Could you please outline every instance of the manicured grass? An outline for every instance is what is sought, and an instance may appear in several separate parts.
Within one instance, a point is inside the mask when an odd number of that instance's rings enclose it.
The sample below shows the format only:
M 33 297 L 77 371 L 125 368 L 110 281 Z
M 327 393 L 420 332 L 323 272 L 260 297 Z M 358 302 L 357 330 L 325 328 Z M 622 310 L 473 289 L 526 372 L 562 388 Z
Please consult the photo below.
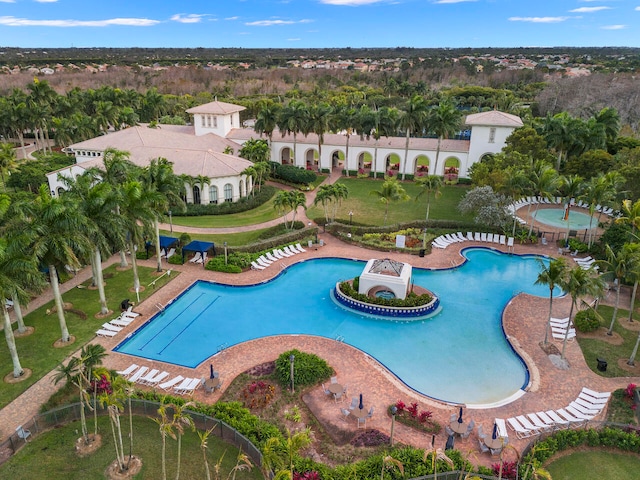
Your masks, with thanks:
M 260 230 L 254 230 L 243 232 L 215 234 L 188 233 L 192 240 L 198 240 L 212 242 L 216 243 L 216 248 L 222 246 L 225 240 L 229 246 L 238 246 L 251 244 L 258 240 L 258 239 L 265 229 Z M 180 227 L 174 227 L 173 233 L 166 231 L 161 231 L 161 235 L 164 235 L 178 237 L 182 232 L 178 231 Z
M 623 377 L 632 376 L 632 374 L 620 368 L 617 364 L 619 358 L 629 358 L 639 333 L 624 328 L 616 321 L 614 328 L 614 332 L 618 333 L 624 340 L 623 345 L 613 345 L 605 341 L 599 339 L 583 338 L 578 338 L 579 343 L 588 366 L 596 373 L 602 376 L 609 377 Z M 600 306 L 597 311 L 607 323 L 603 326 L 608 328 L 612 317 L 613 307 L 605 306 Z M 608 364 L 606 372 L 601 372 L 597 370 L 597 358 L 606 359 Z M 627 322 L 628 310 L 619 309 L 617 317 L 626 319 L 622 321 Z M 640 363 L 640 354 L 635 360 Z
M 336 220 L 343 223 L 350 223 L 349 212 L 353 212 L 353 224 L 383 226 L 385 206 L 371 191 L 382 189 L 383 180 L 347 178 L 341 178 L 339 181 L 348 187 L 349 194 L 337 211 Z M 420 191 L 420 187 L 414 182 L 403 182 L 402 185 L 411 199 L 405 202 L 390 203 L 387 224 L 393 224 L 424 219 L 426 214 L 426 195 L 422 196 L 419 200 L 415 200 Z M 473 215 L 463 215 L 458 211 L 457 206 L 468 189 L 461 186 L 446 186 L 441 189 L 442 195 L 435 200 L 432 194 L 430 210 L 430 219 L 444 219 L 464 221 L 473 221 Z M 306 214 L 310 218 L 324 218 L 322 206 L 309 207 Z
M 53 301 L 34 311 L 25 317 L 25 325 L 35 327 L 35 332 L 31 335 L 16 339 L 16 345 L 22 367 L 31 369 L 33 373 L 28 379 L 14 384 L 2 383 L 0 390 L 0 408 L 4 407 L 42 377 L 52 370 L 71 353 L 79 349 L 93 338 L 97 329 L 105 322 L 119 314 L 121 301 L 127 297 L 136 303 L 136 294 L 129 291 L 133 284 L 133 274 L 131 269 L 119 272 L 114 265 L 104 271 L 106 285 L 105 292 L 109 308 L 115 313 L 107 319 L 97 319 L 93 316 L 100 311 L 98 291 L 85 288 L 75 288 L 62 295 L 64 303 L 72 303 L 72 309 L 86 313 L 86 319 L 72 312 L 64 312 L 69 333 L 76 337 L 76 342 L 61 348 L 54 348 L 53 343 L 61 337 L 57 313 L 46 314 L 46 310 L 53 308 Z M 146 288 L 140 292 L 140 301 L 177 276 L 177 271 L 171 277 L 165 276 L 159 279 L 154 273 L 155 269 L 138 266 L 141 285 Z M 4 376 L 12 371 L 12 365 L 6 342 L 2 341 L 0 345 L 0 363 L 3 367 L 0 373 Z M 156 286 L 148 286 L 156 279 Z
M 613 453 L 601 451 L 585 451 L 583 452 L 576 452 L 552 462 L 547 468 L 551 474 L 554 480 L 599 480 L 604 479 L 627 480 L 634 480 L 638 478 L 638 473 L 640 470 L 640 457 L 631 454 Z
M 244 212 L 226 215 L 185 216 L 173 216 L 174 231 L 176 226 L 204 227 L 213 228 L 233 227 L 258 224 L 272 220 L 280 216 L 274 206 L 274 197 L 262 205 L 254 209 Z
M 14 456 L 0 467 L 0 477 L 15 480 L 47 479 L 52 480 L 79 480 L 104 478 L 104 471 L 115 458 L 114 440 L 107 417 L 100 417 L 99 422 L 99 432 L 102 436 L 102 446 L 93 454 L 83 458 L 77 457 L 74 447 L 80 428 L 79 422 L 69 424 L 65 426 L 42 434 L 32 439 Z M 141 472 L 133 478 L 154 480 L 162 478 L 161 439 L 157 424 L 150 419 L 143 417 L 134 417 L 133 454 L 141 459 L 143 463 Z M 204 460 L 198 434 L 187 429 L 182 439 L 180 478 L 187 479 L 206 479 Z M 222 441 L 212 434 L 207 441 L 207 459 L 212 478 L 226 478 L 236 464 L 238 449 L 232 445 Z M 166 458 L 167 478 L 175 478 L 177 457 L 177 441 L 167 438 Z M 254 467 L 249 471 L 238 471 L 235 478 L 239 480 L 263 479 L 258 467 Z M 125 452 L 128 453 L 128 416 L 123 415 L 121 419 Z M 220 477 L 215 477 L 214 468 L 222 456 Z M 91 417 L 88 422 L 90 432 L 94 431 Z

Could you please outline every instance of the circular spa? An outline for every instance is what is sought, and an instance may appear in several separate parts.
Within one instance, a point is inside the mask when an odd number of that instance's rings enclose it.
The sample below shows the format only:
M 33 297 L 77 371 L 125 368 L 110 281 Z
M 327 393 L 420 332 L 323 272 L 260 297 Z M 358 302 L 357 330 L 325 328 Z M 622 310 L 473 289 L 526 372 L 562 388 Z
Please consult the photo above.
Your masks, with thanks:
M 596 228 L 598 224 L 598 219 L 596 215 L 592 221 L 589 215 L 571 208 L 569 212 L 568 221 L 565 217 L 565 210 L 562 208 L 552 208 L 548 209 L 540 209 L 532 215 L 537 222 L 553 227 L 558 228 L 577 230 L 587 230 L 591 228 Z
M 462 251 L 468 261 L 459 267 L 445 270 L 413 269 L 413 283 L 430 291 L 440 299 L 440 311 L 425 320 L 392 320 L 346 309 L 331 299 L 337 281 L 352 279 L 363 271 L 364 262 L 342 259 L 314 259 L 292 265 L 271 281 L 250 286 L 237 287 L 199 280 L 115 348 L 120 353 L 194 368 L 206 361 L 219 350 L 257 338 L 280 335 L 303 334 L 341 340 L 373 357 L 409 387 L 430 397 L 452 402 L 480 405 L 502 402 L 521 394 L 530 381 L 526 366 L 507 341 L 501 324 L 502 312 L 512 297 L 521 292 L 548 297 L 548 287 L 534 284 L 540 268 L 537 260 L 544 257 L 509 255 L 483 248 L 473 248 Z

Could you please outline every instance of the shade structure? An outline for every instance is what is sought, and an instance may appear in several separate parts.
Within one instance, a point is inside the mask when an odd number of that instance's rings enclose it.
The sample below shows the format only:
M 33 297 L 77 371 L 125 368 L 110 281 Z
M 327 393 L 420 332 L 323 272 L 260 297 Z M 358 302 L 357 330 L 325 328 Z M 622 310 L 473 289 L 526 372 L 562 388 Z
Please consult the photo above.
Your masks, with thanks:
M 160 238 L 160 248 L 162 249 L 166 249 L 173 246 L 178 243 L 178 237 L 162 236 L 162 235 L 158 238 Z
M 195 240 L 186 245 L 182 247 L 182 263 L 184 263 L 186 252 L 190 251 L 193 252 L 200 252 L 202 255 L 206 252 L 212 251 L 212 253 L 215 257 L 216 252 L 215 251 L 215 244 L 212 242 L 199 241 Z
M 363 397 L 362 392 L 359 396 L 359 408 L 361 411 L 364 407 L 363 402 Z
M 459 410 L 458 423 L 463 423 L 463 409 L 461 406 Z
M 492 435 L 492 439 L 494 440 L 497 439 L 498 435 L 498 427 L 496 423 L 494 423 Z

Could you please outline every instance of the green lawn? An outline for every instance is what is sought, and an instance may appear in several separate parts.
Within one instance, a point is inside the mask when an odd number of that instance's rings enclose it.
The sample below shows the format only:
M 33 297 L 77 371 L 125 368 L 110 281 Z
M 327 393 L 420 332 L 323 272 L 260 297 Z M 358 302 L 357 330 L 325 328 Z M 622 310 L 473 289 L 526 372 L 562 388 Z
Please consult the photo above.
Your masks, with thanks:
M 617 453 L 610 453 L 602 451 L 585 451 L 583 452 L 576 452 L 552 462 L 547 468 L 552 476 L 553 480 L 601 480 L 605 479 L 616 480 L 633 480 L 637 479 L 640 471 L 640 459 L 637 455 Z
M 639 333 L 623 328 L 617 321 L 614 327 L 614 332 L 618 333 L 624 340 L 623 345 L 613 345 L 602 340 L 586 338 L 579 338 L 578 340 L 588 365 L 592 370 L 600 375 L 607 377 L 620 377 L 631 376 L 632 374 L 618 367 L 617 362 L 619 358 L 629 358 Z M 612 317 L 613 307 L 605 306 L 599 306 L 598 312 L 606 322 L 602 325 L 608 328 Z M 601 358 L 607 360 L 608 366 L 606 372 L 601 372 L 597 370 L 597 358 Z M 625 323 L 628 315 L 628 310 L 619 309 L 617 316 L 623 318 Z M 640 355 L 638 355 L 635 361 L 640 362 Z M 634 319 L 639 320 L 634 312 Z
M 63 302 L 72 303 L 72 309 L 86 313 L 86 319 L 72 312 L 65 312 L 66 321 L 70 334 L 76 337 L 76 342 L 62 348 L 54 348 L 53 343 L 61 337 L 57 313 L 46 315 L 46 309 L 53 309 L 53 300 L 25 317 L 26 325 L 35 327 L 35 331 L 32 335 L 16 339 L 16 345 L 22 367 L 31 369 L 33 373 L 28 379 L 14 384 L 2 383 L 0 390 L 0 408 L 4 407 L 42 377 L 52 370 L 71 353 L 79 349 L 95 336 L 95 332 L 107 319 L 97 319 L 93 316 L 100 311 L 99 298 L 97 290 L 75 288 L 63 294 Z M 106 285 L 105 292 L 110 310 L 114 311 L 113 317 L 120 313 L 120 301 L 126 298 L 136 301 L 136 294 L 129 291 L 133 284 L 133 274 L 131 269 L 121 272 L 117 271 L 114 265 L 104 271 Z M 176 276 L 178 272 L 169 277 L 165 276 L 158 280 L 154 286 L 147 286 L 157 279 L 154 268 L 138 267 L 140 280 L 145 289 L 139 293 L 141 301 Z M 12 371 L 12 365 L 6 342 L 0 343 L 0 363 L 3 367 L 1 373 L 3 377 Z
M 99 431 L 102 435 L 103 445 L 93 454 L 82 459 L 75 454 L 74 447 L 80 427 L 79 421 L 36 436 L 14 456 L 0 467 L 0 478 L 19 480 L 45 479 L 50 480 L 79 480 L 104 478 L 104 471 L 115 458 L 115 452 L 112 433 L 107 417 L 100 417 L 99 422 Z M 143 417 L 134 417 L 133 454 L 141 459 L 143 463 L 142 471 L 134 478 L 140 480 L 144 479 L 155 480 L 162 478 L 161 439 L 157 424 L 150 419 Z M 204 460 L 197 433 L 187 430 L 182 440 L 180 479 L 206 479 Z M 238 449 L 212 435 L 207 441 L 207 458 L 212 478 L 221 478 L 226 479 L 236 463 Z M 167 437 L 167 478 L 175 478 L 177 451 L 177 442 Z M 235 478 L 239 480 L 259 479 L 263 478 L 257 466 L 250 471 L 238 471 Z M 128 454 L 128 418 L 125 414 L 121 419 L 125 449 Z M 220 477 L 215 476 L 214 467 L 222 456 Z M 90 432 L 93 432 L 93 420 L 89 419 Z
M 239 246 L 251 244 L 258 240 L 258 239 L 265 229 L 253 230 L 245 232 L 228 233 L 220 234 L 210 234 L 188 233 L 192 240 L 198 240 L 211 242 L 215 242 L 217 250 L 226 241 L 229 246 Z M 173 233 L 166 231 L 161 231 L 160 234 L 175 237 L 181 235 L 180 227 L 175 227 Z
M 385 205 L 370 191 L 381 190 L 383 180 L 348 178 L 343 178 L 338 181 L 346 185 L 349 191 L 349 196 L 342 204 L 337 211 L 336 220 L 343 223 L 350 223 L 349 212 L 353 212 L 353 224 L 382 226 L 384 222 L 384 215 Z M 402 185 L 411 199 L 406 202 L 390 203 L 387 224 L 400 223 L 424 219 L 426 214 L 426 196 L 422 196 L 419 200 L 415 200 L 421 188 L 413 182 L 404 182 Z M 465 186 L 446 186 L 442 188 L 442 194 L 438 199 L 431 198 L 430 219 L 446 219 L 464 221 L 473 221 L 473 215 L 462 215 L 457 208 L 458 203 L 468 190 Z M 322 207 L 318 206 L 308 208 L 307 213 L 308 218 L 323 218 L 324 214 Z

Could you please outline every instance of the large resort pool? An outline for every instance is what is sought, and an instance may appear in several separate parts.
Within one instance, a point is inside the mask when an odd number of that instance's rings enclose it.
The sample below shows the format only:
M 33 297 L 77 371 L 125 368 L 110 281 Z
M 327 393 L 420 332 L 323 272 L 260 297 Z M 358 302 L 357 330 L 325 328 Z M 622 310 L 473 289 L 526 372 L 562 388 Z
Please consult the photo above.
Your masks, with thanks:
M 472 248 L 462 251 L 468 261 L 459 267 L 445 270 L 413 269 L 413 282 L 433 292 L 440 298 L 441 309 L 429 318 L 406 322 L 366 316 L 343 308 L 332 299 L 331 292 L 337 281 L 350 279 L 361 273 L 364 262 L 341 259 L 315 259 L 292 265 L 271 281 L 251 286 L 237 287 L 201 281 L 195 283 L 169 305 L 116 347 L 118 352 L 189 367 L 196 367 L 222 349 L 257 338 L 279 335 L 314 335 L 342 341 L 367 353 L 383 364 L 406 385 L 420 393 L 449 402 L 471 404 L 492 404 L 519 395 L 530 379 L 522 359 L 513 351 L 504 334 L 501 321 L 502 311 L 513 296 L 522 292 L 540 296 L 548 296 L 548 287 L 533 285 L 540 269 L 537 256 L 516 256 L 482 248 Z

